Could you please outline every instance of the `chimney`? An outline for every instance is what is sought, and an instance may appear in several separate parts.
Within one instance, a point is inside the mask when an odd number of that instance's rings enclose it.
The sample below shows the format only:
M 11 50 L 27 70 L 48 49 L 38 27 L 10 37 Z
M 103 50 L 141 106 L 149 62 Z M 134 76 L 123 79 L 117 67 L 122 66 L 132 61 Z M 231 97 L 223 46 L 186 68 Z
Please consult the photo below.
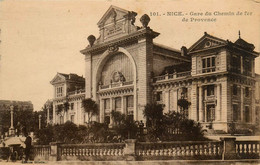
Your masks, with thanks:
M 186 56 L 187 54 L 187 48 L 184 46 L 182 46 L 181 49 L 181 56 Z

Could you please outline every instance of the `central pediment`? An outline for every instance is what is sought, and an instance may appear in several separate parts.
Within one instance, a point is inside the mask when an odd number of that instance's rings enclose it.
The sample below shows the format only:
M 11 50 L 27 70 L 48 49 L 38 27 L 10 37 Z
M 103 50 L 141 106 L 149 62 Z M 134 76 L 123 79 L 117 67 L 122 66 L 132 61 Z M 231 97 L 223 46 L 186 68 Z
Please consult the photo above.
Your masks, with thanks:
M 103 42 L 111 40 L 122 36 L 127 35 L 132 32 L 137 31 L 137 27 L 134 25 L 135 21 L 135 16 L 136 18 L 137 13 L 130 11 L 114 6 L 110 6 L 108 10 L 105 13 L 97 24 L 100 29 L 100 36 L 97 42 Z
M 120 8 L 115 6 L 110 6 L 110 7 L 102 17 L 98 23 L 97 23 L 99 27 L 103 27 L 103 26 L 108 24 L 115 23 L 120 20 L 125 18 L 123 17 L 128 14 L 129 11 Z
M 205 32 L 204 36 L 200 38 L 197 42 L 190 47 L 188 51 L 189 51 L 189 53 L 198 51 L 208 49 L 214 48 L 228 44 L 226 43 L 228 42 L 224 40 L 210 35 Z
M 56 75 L 50 82 L 52 85 L 60 83 L 64 83 L 66 80 L 66 78 L 64 77 L 65 76 L 59 73 L 56 74 Z

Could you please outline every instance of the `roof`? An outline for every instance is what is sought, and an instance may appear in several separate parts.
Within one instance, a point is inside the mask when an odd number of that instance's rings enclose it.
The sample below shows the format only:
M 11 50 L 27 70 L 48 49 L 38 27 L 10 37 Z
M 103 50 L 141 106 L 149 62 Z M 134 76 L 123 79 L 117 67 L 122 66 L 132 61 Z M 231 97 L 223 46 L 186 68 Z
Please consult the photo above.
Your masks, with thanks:
M 113 9 L 115 9 L 124 13 L 128 13 L 129 11 L 116 6 L 111 5 L 109 8 L 98 22 L 97 25 L 101 24 L 106 18 Z
M 249 43 L 241 38 L 239 37 L 240 38 L 236 40 L 235 43 L 236 44 L 240 46 L 241 47 L 242 47 L 247 50 L 252 51 L 256 48 L 255 47 L 253 44 Z
M 73 73 L 66 74 L 64 73 L 57 73 L 65 77 L 65 80 L 78 81 L 85 81 L 85 77 L 84 79 L 83 76 L 78 76 L 77 74 Z
M 161 44 L 155 43 L 153 43 L 155 47 L 156 46 L 161 47 L 161 48 L 170 50 L 171 51 L 178 52 L 176 53 L 181 53 L 181 51 L 177 49 L 166 46 Z
M 189 63 L 180 63 L 182 64 L 178 64 L 165 67 L 162 73 L 161 74 L 161 75 L 165 75 L 166 73 L 171 74 L 173 74 L 175 72 L 182 72 L 191 71 L 191 64 Z

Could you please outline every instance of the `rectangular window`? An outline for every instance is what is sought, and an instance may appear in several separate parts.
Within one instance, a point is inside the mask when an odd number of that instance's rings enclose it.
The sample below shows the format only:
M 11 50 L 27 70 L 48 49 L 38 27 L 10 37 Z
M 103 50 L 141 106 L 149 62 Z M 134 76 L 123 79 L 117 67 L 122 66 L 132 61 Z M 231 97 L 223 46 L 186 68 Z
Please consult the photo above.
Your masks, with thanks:
M 233 85 L 233 95 L 237 95 L 237 90 L 238 92 L 237 86 L 238 85 Z
M 232 58 L 231 62 L 232 70 L 232 71 L 236 73 L 240 73 L 241 67 L 240 56 L 233 55 Z
M 56 97 L 60 97 L 63 96 L 63 87 L 56 87 Z
M 240 108 L 239 110 L 238 104 L 233 104 L 233 108 L 232 112 L 233 120 L 234 122 L 239 121 L 240 121 L 241 115 L 240 116 L 241 112 L 240 114 Z
M 64 117 L 62 116 L 60 116 L 60 124 L 64 124 Z
M 215 120 L 215 105 L 208 105 L 207 108 L 207 122 L 211 122 Z
M 207 88 L 207 96 L 214 96 L 214 85 L 208 85 Z
M 250 122 L 251 121 L 250 118 L 250 111 L 249 106 L 245 106 L 244 116 L 245 118 L 245 122 Z
M 71 110 L 74 110 L 74 103 L 71 103 Z
M 161 92 L 157 92 L 156 95 L 156 101 L 162 101 L 162 92 L 160 91 Z
M 245 59 L 243 65 L 244 63 L 244 74 L 250 76 L 251 76 L 252 69 L 251 60 L 249 59 Z
M 71 115 L 71 122 L 75 123 L 73 122 L 75 122 L 74 119 L 75 116 L 73 115 Z
M 115 107 L 116 109 L 121 108 L 121 97 L 117 97 L 116 99 L 115 97 Z
M 187 98 L 188 96 L 188 88 L 183 87 L 182 90 L 181 94 L 183 98 Z
M 214 72 L 215 70 L 215 57 L 205 57 L 207 58 L 203 58 L 202 61 L 202 72 L 205 73 L 210 72 Z
M 250 95 L 249 87 L 246 87 L 245 90 L 245 97 L 249 97 Z
M 110 99 L 104 99 L 104 109 L 110 109 Z
M 133 96 L 128 96 L 126 97 L 127 103 L 127 107 L 133 107 Z

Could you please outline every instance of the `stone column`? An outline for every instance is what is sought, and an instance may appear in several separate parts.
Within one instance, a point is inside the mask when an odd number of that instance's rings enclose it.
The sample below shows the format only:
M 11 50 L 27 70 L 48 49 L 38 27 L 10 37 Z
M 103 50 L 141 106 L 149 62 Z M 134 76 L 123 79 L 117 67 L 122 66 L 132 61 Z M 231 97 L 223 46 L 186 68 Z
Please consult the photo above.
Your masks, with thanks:
M 14 116 L 13 118 L 14 112 L 14 107 L 12 104 L 10 107 L 11 118 L 11 122 L 10 125 L 11 123 L 9 130 L 9 136 L 14 136 L 15 134 L 15 130 L 13 124 Z
M 177 91 L 175 88 L 173 91 L 173 101 L 174 99 L 173 104 L 173 110 L 176 111 L 177 111 L 177 102 L 178 100 Z
M 123 99 L 124 97 L 123 96 L 119 98 L 121 98 L 121 112 L 123 115 L 124 111 L 124 100 Z
M 122 99 L 123 103 L 123 106 L 122 113 L 126 115 L 127 115 L 127 97 L 125 96 L 123 96 L 123 101 Z M 134 97 L 133 100 L 134 102 Z
M 104 123 L 104 115 L 105 111 L 104 106 L 104 99 L 100 99 L 100 122 L 103 123 Z
M 192 84 L 191 93 L 191 119 L 196 120 L 194 121 L 198 121 L 199 120 L 198 115 L 198 97 L 197 82 L 193 82 Z
M 86 56 L 85 54 L 85 77 L 86 81 L 85 82 L 85 98 L 92 98 L 92 70 L 93 72 L 92 67 L 92 58 L 91 54 L 87 54 Z M 95 97 L 96 95 L 94 91 Z
M 241 56 L 241 74 L 243 74 L 243 69 L 244 71 L 243 66 L 243 56 Z
M 111 114 L 113 109 L 114 110 L 115 110 L 114 107 L 115 104 L 114 103 L 115 99 L 111 97 L 110 102 L 110 122 L 109 127 L 112 127 L 114 122 Z
M 164 99 L 165 97 L 165 104 L 164 102 L 165 106 L 164 111 L 165 113 L 170 111 L 170 97 L 169 90 L 168 90 L 164 92 L 165 96 Z
M 221 120 L 221 88 L 220 84 L 217 84 L 217 99 L 216 112 L 217 112 L 216 115 L 216 120 L 219 121 Z
M 204 121 L 203 110 L 203 90 L 202 86 L 199 86 L 199 121 L 202 122 Z
M 244 121 L 244 112 L 243 114 L 244 110 L 244 89 L 241 85 L 241 105 L 240 110 L 241 116 L 240 114 L 241 118 L 241 121 Z

